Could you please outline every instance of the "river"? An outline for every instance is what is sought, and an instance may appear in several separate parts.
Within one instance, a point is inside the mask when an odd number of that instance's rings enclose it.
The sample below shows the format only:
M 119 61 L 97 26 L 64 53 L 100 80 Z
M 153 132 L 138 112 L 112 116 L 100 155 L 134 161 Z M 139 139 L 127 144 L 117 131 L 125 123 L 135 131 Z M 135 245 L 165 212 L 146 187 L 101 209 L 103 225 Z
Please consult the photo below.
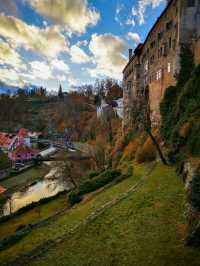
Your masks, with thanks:
M 47 162 L 51 170 L 44 176 L 43 180 L 37 181 L 24 188 L 19 191 L 13 193 L 9 197 L 3 206 L 2 212 L 0 217 L 10 215 L 16 212 L 22 208 L 34 202 L 38 202 L 42 199 L 52 197 L 63 191 L 69 191 L 73 188 L 73 184 L 71 183 L 70 179 L 66 178 L 63 171 L 65 166 L 64 162 L 61 161 Z

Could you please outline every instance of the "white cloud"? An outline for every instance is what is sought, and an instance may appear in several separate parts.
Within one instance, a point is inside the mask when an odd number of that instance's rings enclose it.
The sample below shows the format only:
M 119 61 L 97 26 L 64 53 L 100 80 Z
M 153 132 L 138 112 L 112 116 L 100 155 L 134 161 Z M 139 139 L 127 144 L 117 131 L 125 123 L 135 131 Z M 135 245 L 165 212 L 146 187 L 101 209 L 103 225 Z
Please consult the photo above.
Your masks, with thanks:
M 119 23 L 120 26 L 124 25 L 123 24 L 122 20 L 121 19 L 121 13 L 124 8 L 124 5 L 123 4 L 119 4 L 118 2 L 116 9 L 115 16 L 115 20 L 118 24 Z
M 85 33 L 88 26 L 92 26 L 96 25 L 100 17 L 100 15 L 93 7 L 89 6 L 87 0 L 52 0 L 26 0 L 38 13 L 42 15 L 51 20 L 57 24 L 62 25 L 69 31 L 79 33 Z
M 70 69 L 68 65 L 62 60 L 55 59 L 51 62 L 51 66 L 56 70 L 62 71 L 66 73 L 69 73 L 70 71 Z
M 126 25 L 129 25 L 133 27 L 135 26 L 135 20 L 133 18 L 129 17 L 126 22 Z
M 133 40 L 136 45 L 140 43 L 141 43 L 141 39 L 138 33 L 128 32 L 127 36 L 129 37 L 127 38 Z
M 72 87 L 80 85 L 80 81 L 73 77 L 73 76 L 69 76 L 71 77 L 68 77 L 67 82 L 68 80 L 69 85 Z
M 60 81 L 65 82 L 67 79 L 65 75 L 58 75 L 57 74 L 56 79 Z
M 84 50 L 79 47 L 80 46 L 74 45 L 70 48 L 71 61 L 74 63 L 80 64 L 89 62 L 91 59 L 84 51 Z
M 132 10 L 132 14 L 137 17 L 140 25 L 145 23 L 145 14 L 148 7 L 151 6 L 153 9 L 157 7 L 163 2 L 166 0 L 139 0 L 138 3 L 137 7 L 133 7 Z
M 6 68 L 0 68 L 0 80 L 5 83 L 13 86 L 22 86 L 24 85 L 24 81 L 23 80 L 20 76 L 14 69 Z
M 30 73 L 33 79 L 50 80 L 48 79 L 53 78 L 52 75 L 52 71 L 48 64 L 47 64 L 44 62 L 37 61 L 34 61 L 30 62 L 31 69 Z
M 0 14 L 0 35 L 4 37 L 9 42 L 13 45 L 25 48 L 25 49 L 29 50 L 29 49 L 48 57 L 56 57 L 59 53 L 67 50 L 66 42 L 64 36 L 60 32 L 59 28 L 55 26 L 53 27 L 48 27 L 41 29 L 35 26 L 28 25 L 19 19 L 11 16 L 5 16 L 4 14 Z
M 8 44 L 7 43 L 0 40 L 0 64 L 4 65 L 6 64 L 18 69 L 26 69 L 26 65 L 22 62 L 21 56 Z
M 126 43 L 121 39 L 118 37 L 111 34 L 107 34 L 101 35 L 93 34 L 89 45 L 89 48 L 93 55 L 93 61 L 96 65 L 96 67 L 91 69 L 92 68 L 88 68 L 87 70 L 91 76 L 95 77 L 102 76 L 108 76 L 113 78 L 120 79 L 122 75 L 122 70 L 124 66 L 126 63 L 126 59 L 124 55 L 123 54 L 124 51 L 127 47 Z

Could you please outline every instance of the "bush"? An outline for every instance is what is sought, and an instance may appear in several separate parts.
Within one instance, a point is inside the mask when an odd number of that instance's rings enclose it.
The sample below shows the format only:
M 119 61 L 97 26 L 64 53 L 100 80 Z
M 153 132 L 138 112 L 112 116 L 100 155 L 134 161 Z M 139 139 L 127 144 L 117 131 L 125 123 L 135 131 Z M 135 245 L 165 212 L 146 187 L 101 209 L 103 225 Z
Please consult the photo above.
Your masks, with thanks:
M 3 170 L 8 168 L 11 167 L 11 163 L 7 155 L 7 153 L 6 155 L 3 151 L 2 152 L 0 147 L 0 149 L 0 170 Z
M 193 155 L 200 155 L 200 133 L 199 135 L 200 127 L 200 89 L 199 91 L 200 83 L 200 65 L 195 68 L 195 69 L 191 74 L 191 71 L 185 74 L 184 79 L 179 75 L 179 79 L 175 87 L 169 87 L 166 91 L 163 99 L 161 103 L 160 108 L 162 118 L 161 133 L 165 141 L 169 144 L 172 151 L 173 156 L 181 152 L 181 148 L 187 148 L 184 150 Z M 183 61 L 182 71 L 187 68 Z M 186 55 L 188 61 L 191 56 L 190 55 Z
M 191 187 L 191 195 L 190 197 L 191 205 L 199 211 L 200 211 L 200 165 L 199 165 L 193 177 Z
M 73 205 L 81 201 L 84 194 L 92 192 L 102 187 L 116 179 L 117 177 L 121 176 L 121 171 L 119 170 L 107 170 L 99 175 L 97 178 L 87 181 L 81 184 L 77 190 L 70 193 L 69 197 L 69 201 L 71 205 Z
M 95 171 L 90 173 L 89 174 L 89 178 L 91 179 L 99 175 L 101 173 L 96 171 Z
M 71 192 L 69 195 L 68 199 L 71 206 L 73 206 L 73 205 L 78 203 L 81 202 L 82 198 L 77 192 Z

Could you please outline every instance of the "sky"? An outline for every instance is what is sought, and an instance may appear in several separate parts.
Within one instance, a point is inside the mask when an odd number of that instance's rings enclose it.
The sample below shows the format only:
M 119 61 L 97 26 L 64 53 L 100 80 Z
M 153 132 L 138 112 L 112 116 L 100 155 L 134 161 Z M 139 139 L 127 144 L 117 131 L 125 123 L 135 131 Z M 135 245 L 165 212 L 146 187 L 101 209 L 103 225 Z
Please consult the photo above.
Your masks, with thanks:
M 118 80 L 122 80 L 122 71 L 128 59 L 128 48 L 135 48 L 137 44 L 144 41 L 147 34 L 159 16 L 166 5 L 166 0 L 0 0 L 0 81 L 10 85 L 22 87 L 27 84 L 31 84 L 45 87 L 48 91 L 57 90 L 61 82 L 64 91 L 70 90 L 76 87 L 85 84 L 92 83 L 97 79 L 109 77 Z

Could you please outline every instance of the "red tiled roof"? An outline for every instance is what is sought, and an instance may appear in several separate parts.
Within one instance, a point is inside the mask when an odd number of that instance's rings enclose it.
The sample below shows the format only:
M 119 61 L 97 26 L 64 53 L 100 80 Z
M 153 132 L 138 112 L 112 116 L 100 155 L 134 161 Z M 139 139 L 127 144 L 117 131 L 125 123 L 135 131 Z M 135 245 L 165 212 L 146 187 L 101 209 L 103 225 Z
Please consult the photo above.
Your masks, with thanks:
M 6 133 L 2 132 L 0 132 L 0 145 L 4 148 L 8 148 L 8 147 L 12 141 L 12 136 Z
M 26 137 L 28 135 L 28 131 L 24 128 L 21 128 L 18 133 L 18 136 L 22 137 Z
M 4 193 L 7 189 L 1 186 L 0 187 L 0 194 Z

